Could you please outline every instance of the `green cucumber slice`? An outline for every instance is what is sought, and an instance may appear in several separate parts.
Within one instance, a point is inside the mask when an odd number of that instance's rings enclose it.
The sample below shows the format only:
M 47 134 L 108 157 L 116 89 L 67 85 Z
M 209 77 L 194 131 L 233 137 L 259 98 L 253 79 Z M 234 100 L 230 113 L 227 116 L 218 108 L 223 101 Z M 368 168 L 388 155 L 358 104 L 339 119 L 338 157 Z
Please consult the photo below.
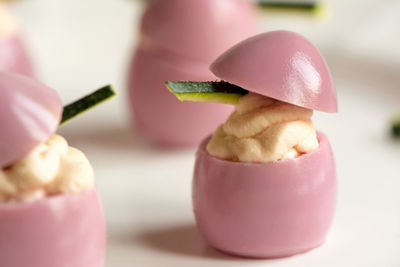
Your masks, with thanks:
M 400 138 L 400 115 L 393 121 L 392 128 L 392 135 L 397 138 Z
M 328 4 L 324 2 L 317 0 L 309 0 L 299 1 L 291 0 L 287 1 L 277 0 L 256 0 L 260 8 L 267 11 L 288 12 L 298 13 L 301 14 L 310 15 L 317 19 L 326 19 L 330 17 L 330 8 Z
M 173 93 L 179 100 L 184 101 L 205 102 L 209 102 L 227 104 L 231 104 L 235 105 L 242 96 L 248 94 L 248 91 L 240 87 L 230 83 L 223 81 L 196 82 L 190 81 L 168 81 L 164 83 L 169 90 L 169 91 Z
M 80 114 L 107 100 L 116 95 L 115 91 L 111 85 L 106 85 L 108 86 L 103 87 L 88 95 L 70 104 L 65 106 L 63 112 L 61 121 L 60 126 Z
M 283 1 L 271 0 L 273 1 L 265 0 L 257 0 L 260 7 L 270 8 L 289 9 L 297 10 L 310 11 L 314 11 L 318 6 L 318 2 L 316 1 L 306 1 L 302 2 L 298 1 Z

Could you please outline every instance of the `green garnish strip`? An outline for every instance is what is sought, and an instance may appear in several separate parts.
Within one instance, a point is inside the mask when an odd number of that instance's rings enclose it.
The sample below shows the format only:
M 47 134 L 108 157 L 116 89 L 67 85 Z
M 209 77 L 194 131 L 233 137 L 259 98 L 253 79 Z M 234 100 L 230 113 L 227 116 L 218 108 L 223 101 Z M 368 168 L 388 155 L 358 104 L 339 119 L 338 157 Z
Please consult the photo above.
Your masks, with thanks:
M 257 0 L 258 4 L 260 7 L 269 8 L 290 9 L 296 10 L 313 11 L 317 9 L 319 5 L 318 1 L 306 1 L 302 2 L 296 1 L 275 1 L 261 0 Z
M 103 87 L 88 95 L 70 104 L 65 106 L 63 112 L 61 121 L 60 126 L 71 119 L 93 107 L 98 105 L 116 95 L 115 91 L 111 85 L 106 85 L 108 86 Z
M 320 4 L 319 1 L 306 1 L 302 2 L 298 1 L 287 1 L 271 0 L 273 1 L 265 0 L 254 0 L 258 5 L 259 6 L 263 8 L 281 9 L 292 10 L 297 10 L 310 11 L 312 12 L 318 10 Z M 142 2 L 148 2 L 148 0 L 142 0 Z
M 392 128 L 392 135 L 397 138 L 400 138 L 400 116 L 399 116 L 393 121 Z
M 164 83 L 169 90 L 169 91 L 173 93 L 179 100 L 184 101 L 207 102 L 222 103 L 227 104 L 231 104 L 235 105 L 239 100 L 242 96 L 248 94 L 248 91 L 240 87 L 230 83 L 223 81 L 198 82 L 188 81 L 168 81 Z

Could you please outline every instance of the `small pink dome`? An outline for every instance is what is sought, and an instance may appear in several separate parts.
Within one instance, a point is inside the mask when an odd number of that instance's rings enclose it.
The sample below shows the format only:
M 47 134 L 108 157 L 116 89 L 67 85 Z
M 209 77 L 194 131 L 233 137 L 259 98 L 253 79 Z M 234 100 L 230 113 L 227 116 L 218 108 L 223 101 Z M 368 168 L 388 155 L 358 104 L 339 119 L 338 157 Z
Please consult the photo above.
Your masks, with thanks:
M 35 77 L 33 69 L 31 64 L 30 59 L 26 50 L 24 44 L 21 39 L 18 35 L 7 38 L 0 38 L 0 71 L 14 72 L 33 78 Z
M 150 47 L 153 50 L 167 50 L 172 53 L 201 61 L 206 63 L 210 62 L 227 49 L 239 41 L 256 33 L 257 27 L 257 23 L 255 11 L 255 5 L 246 0 L 152 0 L 149 5 L 143 17 L 141 26 L 142 42 L 142 46 Z
M 59 124 L 62 112 L 62 106 L 60 98 L 56 92 L 40 83 L 31 79 L 18 74 L 0 72 L 0 164 L 1 169 L 21 158 L 37 145 L 47 140 L 52 133 L 54 133 Z
M 296 105 L 311 109 L 327 112 L 337 112 L 337 100 L 335 87 L 329 70 L 325 61 L 315 46 L 302 36 L 293 32 L 285 31 L 274 31 L 257 35 L 241 42 L 224 53 L 214 61 L 210 68 L 213 73 L 219 78 L 244 88 L 250 91 Z

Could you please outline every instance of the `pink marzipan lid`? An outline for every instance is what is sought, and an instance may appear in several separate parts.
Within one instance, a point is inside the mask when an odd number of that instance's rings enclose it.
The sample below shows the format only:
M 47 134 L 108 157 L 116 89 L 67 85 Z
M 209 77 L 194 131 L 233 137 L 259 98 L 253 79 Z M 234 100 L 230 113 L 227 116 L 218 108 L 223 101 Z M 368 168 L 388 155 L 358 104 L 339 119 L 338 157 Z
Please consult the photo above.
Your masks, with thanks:
M 24 44 L 19 35 L 9 37 L 5 38 L 0 38 L 0 71 L 16 72 L 29 77 L 35 77 L 35 74 L 31 64 L 29 56 L 25 48 Z
M 337 112 L 337 100 L 335 87 L 333 83 L 332 77 L 325 61 L 315 46 L 305 38 L 299 34 L 287 31 L 273 31 L 271 32 L 263 33 L 250 38 L 239 43 L 224 53 L 213 62 L 210 68 L 213 73 L 219 78 L 253 92 L 296 105 L 315 110 L 327 112 Z
M 62 106 L 61 101 L 58 95 L 55 91 L 36 81 L 21 75 L 12 73 L 0 72 L 0 168 L 3 168 L 13 163 L 24 156 L 37 145 L 47 140 L 52 133 L 54 133 L 59 124 L 62 112 Z
M 142 47 L 147 49 L 167 51 L 179 55 L 205 62 L 210 62 L 221 53 L 239 41 L 256 33 L 257 29 L 256 11 L 254 3 L 244 0 L 152 0 L 149 4 L 144 14 L 141 25 L 142 43 Z

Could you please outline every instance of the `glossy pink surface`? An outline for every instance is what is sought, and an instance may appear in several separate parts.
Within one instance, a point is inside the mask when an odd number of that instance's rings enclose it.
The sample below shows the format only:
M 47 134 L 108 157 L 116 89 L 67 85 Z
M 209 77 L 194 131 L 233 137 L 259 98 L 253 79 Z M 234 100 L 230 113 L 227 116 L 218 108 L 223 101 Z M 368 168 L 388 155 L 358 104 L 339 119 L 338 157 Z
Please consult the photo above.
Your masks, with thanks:
M 10 38 L 0 38 L 0 71 L 14 72 L 30 77 L 34 77 L 34 75 L 31 64 L 26 51 L 22 42 L 18 36 L 14 36 Z
M 36 81 L 18 74 L 0 72 L 0 164 L 0 168 L 4 168 L 21 158 L 40 143 L 45 141 L 56 129 L 60 121 L 62 110 L 61 100 L 56 92 Z
M 142 20 L 141 31 L 144 45 L 150 46 L 151 50 L 165 50 L 187 58 L 191 58 L 206 63 L 210 63 L 220 54 L 239 41 L 256 33 L 256 12 L 255 5 L 246 0 L 152 0 L 147 8 Z
M 175 61 L 175 64 L 170 64 L 171 60 L 166 61 L 154 56 L 150 53 L 139 49 L 136 53 L 131 69 L 131 75 L 129 81 L 129 87 L 133 89 L 129 91 L 129 97 L 135 117 L 135 123 L 146 136 L 150 138 L 153 142 L 163 146 L 185 146 L 196 145 L 206 136 L 215 130 L 219 124 L 223 122 L 233 110 L 232 106 L 209 103 L 179 102 L 173 94 L 171 94 L 164 85 L 164 81 L 171 80 L 186 80 L 190 79 L 207 81 L 205 80 L 214 79 L 205 66 L 198 66 L 190 62 L 180 61 Z
M 315 46 L 299 34 L 287 31 L 275 31 L 261 34 L 260 34 L 241 42 L 230 49 L 220 56 L 211 66 L 211 70 L 218 78 L 222 79 L 251 91 L 276 99 L 311 109 L 327 112 L 337 112 L 337 101 L 335 89 L 329 69 L 325 61 Z
M 208 154 L 205 148 L 209 138 L 202 142 L 197 153 L 193 185 L 193 197 L 194 211 L 199 229 L 209 244 L 218 249 L 231 254 L 248 257 L 271 258 L 288 256 L 309 250 L 322 244 L 333 219 L 335 207 L 337 186 L 334 159 L 327 137 L 319 132 L 320 147 L 314 151 L 294 159 L 285 160 L 267 163 L 250 163 L 234 162 L 218 159 Z
M 155 144 L 174 147 L 197 145 L 206 135 L 214 131 L 227 117 L 233 108 L 229 106 L 208 103 L 180 102 L 165 87 L 164 82 L 168 80 L 195 80 L 204 81 L 217 79 L 209 69 L 209 64 L 221 53 L 239 41 L 252 35 L 257 31 L 257 24 L 254 5 L 248 0 L 151 0 L 143 16 L 141 27 L 140 43 L 135 53 L 129 72 L 128 82 L 130 99 L 134 118 L 137 125 Z
M 96 189 L 74 195 L 63 195 L 51 197 L 29 203 L 6 203 L 0 204 L 0 266 L 11 267 L 104 267 L 106 244 L 106 230 L 102 207 Z

